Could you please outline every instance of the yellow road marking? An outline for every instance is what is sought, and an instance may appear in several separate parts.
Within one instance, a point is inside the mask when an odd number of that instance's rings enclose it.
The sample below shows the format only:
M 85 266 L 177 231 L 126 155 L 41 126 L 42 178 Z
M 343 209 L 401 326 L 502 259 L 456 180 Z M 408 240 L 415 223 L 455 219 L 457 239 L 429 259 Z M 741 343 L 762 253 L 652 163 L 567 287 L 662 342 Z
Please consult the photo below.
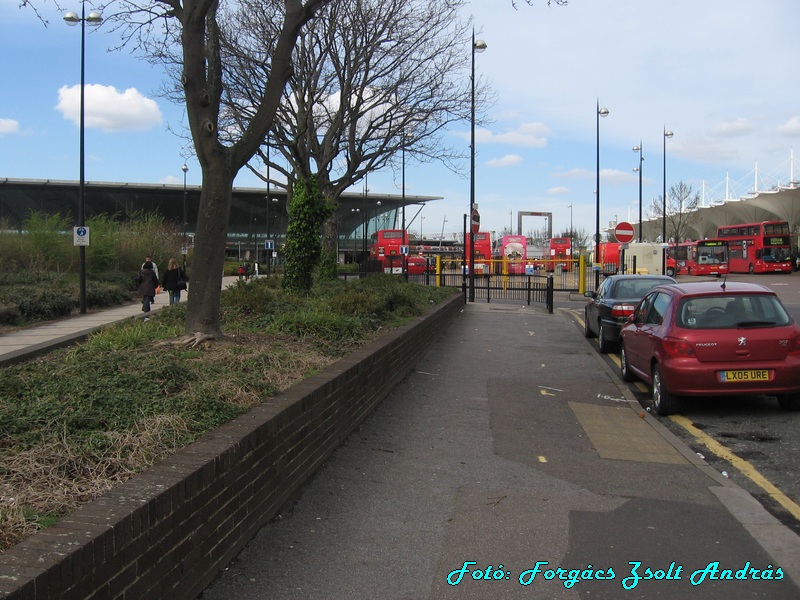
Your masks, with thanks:
M 727 448 L 694 426 L 689 419 L 679 415 L 674 415 L 669 418 L 685 429 L 717 456 L 727 461 L 762 489 L 791 514 L 795 518 L 800 520 L 800 506 L 790 499 L 765 477 L 758 472 L 752 464 L 734 454 Z
M 539 457 L 538 455 L 538 461 L 541 463 L 547 463 L 547 458 L 544 456 L 540 455 Z

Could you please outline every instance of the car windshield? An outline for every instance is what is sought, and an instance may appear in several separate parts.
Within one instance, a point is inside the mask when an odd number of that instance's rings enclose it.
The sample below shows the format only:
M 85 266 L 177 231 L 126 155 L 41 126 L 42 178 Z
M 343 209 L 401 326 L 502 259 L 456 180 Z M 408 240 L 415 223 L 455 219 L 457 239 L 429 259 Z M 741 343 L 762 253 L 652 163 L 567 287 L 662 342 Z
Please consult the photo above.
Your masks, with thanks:
M 642 299 L 652 288 L 669 282 L 669 280 L 649 279 L 636 277 L 636 278 L 621 280 L 617 282 L 613 291 L 610 297 L 622 299 Z
M 687 297 L 681 300 L 678 309 L 677 326 L 690 329 L 712 329 L 738 327 L 755 327 L 784 326 L 791 323 L 791 319 L 775 295 L 766 294 L 713 295 L 715 296 Z

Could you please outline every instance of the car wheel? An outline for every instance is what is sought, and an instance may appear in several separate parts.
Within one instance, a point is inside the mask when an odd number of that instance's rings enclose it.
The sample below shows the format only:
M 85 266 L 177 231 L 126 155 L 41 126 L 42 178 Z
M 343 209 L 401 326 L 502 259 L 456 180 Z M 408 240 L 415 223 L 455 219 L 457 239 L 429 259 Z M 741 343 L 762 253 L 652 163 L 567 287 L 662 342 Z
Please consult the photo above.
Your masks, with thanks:
M 751 264 L 749 264 L 748 270 L 749 274 L 753 274 L 754 272 L 754 266 L 751 262 Z
M 627 358 L 627 355 L 624 344 L 620 344 L 620 370 L 621 378 L 626 382 L 633 382 L 636 378 L 630 369 Z
M 674 277 L 675 275 L 675 271 L 673 268 L 669 267 L 666 270 L 666 275 L 670 277 Z
M 796 393 L 792 394 L 781 395 L 777 398 L 780 406 L 783 410 L 788 411 L 800 411 L 800 394 Z
M 591 329 L 589 324 L 590 322 L 588 315 L 588 311 L 585 311 L 584 318 L 584 336 L 587 338 L 591 338 L 596 337 L 594 333 Z
M 604 354 L 609 352 L 614 345 L 614 343 L 608 340 L 607 329 L 601 322 L 598 325 L 598 348 L 600 352 Z
M 656 364 L 653 369 L 652 382 L 653 388 L 652 392 L 653 406 L 656 413 L 661 416 L 666 416 L 674 413 L 677 407 L 677 402 L 676 397 L 665 389 L 659 367 Z

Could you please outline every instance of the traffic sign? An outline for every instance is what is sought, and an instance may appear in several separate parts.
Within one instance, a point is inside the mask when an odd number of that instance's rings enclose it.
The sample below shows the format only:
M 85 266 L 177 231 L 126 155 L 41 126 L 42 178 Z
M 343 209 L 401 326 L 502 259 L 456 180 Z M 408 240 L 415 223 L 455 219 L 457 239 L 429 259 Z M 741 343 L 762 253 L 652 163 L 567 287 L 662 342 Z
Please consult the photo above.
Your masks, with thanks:
M 615 236 L 620 243 L 626 243 L 631 242 L 634 238 L 635 231 L 633 226 L 627 222 L 621 222 L 616 225 L 614 232 Z
M 477 209 L 473 209 L 471 212 L 471 232 L 476 235 L 480 229 L 480 217 L 479 213 Z
M 90 235 L 89 228 L 84 226 L 73 227 L 73 246 L 90 246 Z

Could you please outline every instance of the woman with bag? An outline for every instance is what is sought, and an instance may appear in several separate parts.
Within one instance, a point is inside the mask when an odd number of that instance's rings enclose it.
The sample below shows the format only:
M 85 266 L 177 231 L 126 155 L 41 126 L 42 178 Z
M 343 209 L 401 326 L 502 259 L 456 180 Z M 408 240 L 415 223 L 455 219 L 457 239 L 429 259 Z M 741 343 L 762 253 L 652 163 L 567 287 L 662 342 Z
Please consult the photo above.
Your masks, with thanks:
M 169 295 L 169 305 L 180 302 L 181 291 L 187 289 L 186 276 L 184 270 L 180 268 L 176 259 L 171 257 L 168 262 L 168 268 L 161 278 L 161 287 L 167 291 Z

